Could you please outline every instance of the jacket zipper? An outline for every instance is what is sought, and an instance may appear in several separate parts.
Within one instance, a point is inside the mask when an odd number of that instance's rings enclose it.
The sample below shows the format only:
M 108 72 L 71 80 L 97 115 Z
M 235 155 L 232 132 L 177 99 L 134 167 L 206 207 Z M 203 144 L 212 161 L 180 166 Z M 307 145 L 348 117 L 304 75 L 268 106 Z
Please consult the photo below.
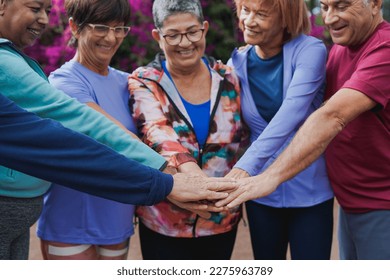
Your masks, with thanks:
M 209 128 L 213 120 L 220 100 L 222 88 L 223 88 L 223 84 L 224 78 L 220 83 L 219 90 L 217 94 L 215 103 L 212 111 L 210 115 L 209 122 Z M 203 164 L 202 160 L 203 152 L 203 148 L 199 148 L 198 159 L 198 167 L 199 165 L 202 170 Z M 196 237 L 196 230 L 197 224 L 199 217 L 199 215 L 196 215 L 196 216 L 193 227 L 192 233 L 194 238 Z M 210 129 L 208 131 L 207 137 L 206 140 L 209 137 Z M 194 132 L 192 126 L 191 127 Z M 195 131 L 194 133 L 196 137 Z
M 165 94 L 173 107 L 177 113 L 187 125 L 193 133 L 195 136 L 195 138 L 199 146 L 199 142 L 198 140 L 194 129 L 190 122 L 188 120 L 178 108 L 176 105 L 169 96 L 161 85 L 157 82 L 158 86 L 162 88 Z M 224 78 L 220 83 L 219 89 L 216 98 L 214 106 L 209 119 L 209 128 L 213 120 L 220 100 L 223 87 L 223 82 L 224 84 L 225 80 Z M 197 161 L 198 166 L 202 169 L 203 165 L 202 160 L 203 150 L 204 149 L 199 147 L 199 151 Z M 196 215 L 195 220 L 193 225 L 192 234 L 195 239 L 196 236 L 196 228 L 199 217 L 199 215 Z M 209 137 L 210 130 L 209 129 L 206 139 Z

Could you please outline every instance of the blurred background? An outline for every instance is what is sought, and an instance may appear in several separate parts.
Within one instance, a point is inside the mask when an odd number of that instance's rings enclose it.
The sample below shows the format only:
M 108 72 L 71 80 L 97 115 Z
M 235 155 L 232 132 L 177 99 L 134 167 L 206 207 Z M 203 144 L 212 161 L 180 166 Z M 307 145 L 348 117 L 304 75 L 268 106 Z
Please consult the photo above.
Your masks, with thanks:
M 152 8 L 153 0 L 129 0 L 131 7 L 132 15 L 130 24 L 132 28 L 129 35 L 125 39 L 112 61 L 112 66 L 120 69 L 124 71 L 131 72 L 139 66 L 144 65 L 151 61 L 159 50 L 158 46 L 151 36 L 151 31 L 154 27 L 152 17 Z M 210 22 L 210 28 L 207 37 L 207 48 L 206 53 L 225 62 L 229 59 L 231 53 L 234 48 L 243 44 L 242 36 L 237 26 L 237 21 L 235 13 L 234 0 L 206 0 L 201 1 L 203 8 L 205 18 Z M 38 61 L 42 66 L 46 74 L 58 68 L 64 63 L 73 57 L 75 50 L 67 45 L 71 35 L 68 26 L 68 21 L 64 9 L 64 0 L 52 0 L 53 4 L 50 20 L 50 24 L 45 33 L 35 45 L 26 49 L 26 53 Z M 331 41 L 327 32 L 323 26 L 319 8 L 320 0 L 307 0 L 306 2 L 310 13 L 312 25 L 312 35 L 319 38 L 324 41 L 327 46 L 331 47 Z M 384 0 L 383 8 L 383 12 L 385 19 L 390 20 L 390 0 Z

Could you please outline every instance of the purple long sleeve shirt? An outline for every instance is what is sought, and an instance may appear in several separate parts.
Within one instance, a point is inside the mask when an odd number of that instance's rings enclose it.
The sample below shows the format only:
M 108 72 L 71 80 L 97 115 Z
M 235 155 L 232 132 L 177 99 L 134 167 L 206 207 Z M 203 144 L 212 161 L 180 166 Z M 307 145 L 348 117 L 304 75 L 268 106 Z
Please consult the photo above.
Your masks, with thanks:
M 259 174 L 269 166 L 287 146 L 299 128 L 310 114 L 322 104 L 325 77 L 326 49 L 322 42 L 310 36 L 300 35 L 283 46 L 283 101 L 279 110 L 269 123 L 264 120 L 259 113 L 253 100 L 247 76 L 247 56 L 252 46 L 240 51 L 235 50 L 229 63 L 234 66 L 236 72 L 240 79 L 242 92 L 242 98 L 243 116 L 251 131 L 251 146 L 235 166 L 246 171 L 252 176 Z M 315 205 L 332 198 L 333 194 L 327 175 L 324 156 L 322 155 L 306 169 L 277 188 L 277 190 L 268 196 L 254 200 L 259 203 L 274 207 L 305 207 Z

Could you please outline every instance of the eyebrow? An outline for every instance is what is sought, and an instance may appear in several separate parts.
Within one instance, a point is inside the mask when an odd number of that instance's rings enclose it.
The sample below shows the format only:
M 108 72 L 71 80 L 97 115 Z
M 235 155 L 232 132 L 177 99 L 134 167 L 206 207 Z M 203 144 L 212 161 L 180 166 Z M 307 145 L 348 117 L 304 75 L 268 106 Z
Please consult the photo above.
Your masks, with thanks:
M 44 6 L 44 0 L 33 0 L 26 2 L 26 4 L 31 3 L 35 3 L 39 5 L 40 5 L 40 7 Z M 51 4 L 46 8 L 50 8 L 50 9 L 52 8 L 52 4 Z
M 45 5 L 44 4 L 43 0 L 32 0 L 27 2 L 28 3 L 35 3 L 40 5 L 41 6 Z
M 330 0 L 328 1 L 332 3 L 329 4 L 337 4 L 335 5 L 342 3 L 350 4 L 351 2 L 351 0 Z M 323 1 L 320 1 L 321 4 L 326 5 Z
M 175 29 L 168 29 L 166 30 L 164 31 L 166 32 L 168 32 L 175 33 L 173 32 L 177 33 L 182 31 Z M 192 29 L 198 27 L 198 25 L 191 25 L 193 26 L 189 26 L 186 30 L 187 31 Z

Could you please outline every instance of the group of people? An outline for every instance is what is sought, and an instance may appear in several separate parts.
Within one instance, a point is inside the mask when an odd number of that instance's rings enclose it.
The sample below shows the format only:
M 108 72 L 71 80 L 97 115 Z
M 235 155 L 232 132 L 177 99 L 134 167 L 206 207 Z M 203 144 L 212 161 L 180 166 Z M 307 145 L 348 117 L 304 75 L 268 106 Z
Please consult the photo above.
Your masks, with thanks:
M 110 67 L 111 59 L 130 30 L 130 9 L 128 0 L 66 0 L 65 5 L 76 51 L 74 58 L 46 77 L 36 62 L 21 51 L 37 39 L 47 24 L 51 6 L 51 0 L 0 0 L 0 131 L 0 184 L 0 259 L 28 259 L 29 227 L 39 218 L 37 231 L 44 259 L 126 259 L 136 217 L 139 229 L 143 259 L 230 259 L 244 202 L 246 207 L 254 259 L 285 259 L 289 245 L 292 259 L 330 259 L 332 242 L 334 195 L 340 205 L 339 222 L 339 247 L 341 259 L 390 259 L 390 137 L 389 86 L 386 75 L 390 72 L 390 25 L 381 17 L 382 0 L 321 0 L 321 14 L 334 43 L 329 54 L 321 41 L 310 36 L 310 22 L 304 0 L 235 0 L 238 22 L 247 45 L 233 51 L 227 65 L 205 53 L 209 22 L 204 19 L 199 0 L 155 0 L 153 4 L 154 38 L 161 50 L 151 63 L 128 73 Z

